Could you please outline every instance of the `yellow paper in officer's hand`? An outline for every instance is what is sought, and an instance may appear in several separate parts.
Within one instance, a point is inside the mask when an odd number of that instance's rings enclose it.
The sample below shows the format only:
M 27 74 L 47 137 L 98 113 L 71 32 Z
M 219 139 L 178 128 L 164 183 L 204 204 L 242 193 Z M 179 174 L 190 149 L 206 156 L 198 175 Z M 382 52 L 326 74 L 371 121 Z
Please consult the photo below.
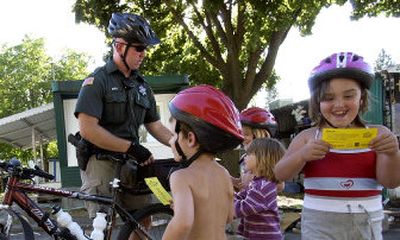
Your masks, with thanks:
M 169 205 L 172 200 L 172 198 L 171 196 L 161 184 L 158 179 L 157 177 L 149 177 L 151 178 L 146 178 L 144 179 L 147 185 L 150 189 L 163 205 Z
M 335 128 L 324 128 L 322 131 L 322 140 L 328 143 L 335 149 L 344 149 L 342 150 L 351 149 L 358 149 L 367 148 L 370 141 L 377 136 L 378 130 L 377 128 L 346 128 L 339 129 Z

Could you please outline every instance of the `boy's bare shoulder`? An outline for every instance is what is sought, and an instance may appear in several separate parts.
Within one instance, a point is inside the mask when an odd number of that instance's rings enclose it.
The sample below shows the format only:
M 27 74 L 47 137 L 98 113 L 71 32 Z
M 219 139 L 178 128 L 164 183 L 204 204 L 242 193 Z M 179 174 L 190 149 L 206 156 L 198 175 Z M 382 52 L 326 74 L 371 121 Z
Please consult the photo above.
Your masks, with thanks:
M 187 168 L 183 168 L 176 170 L 171 174 L 171 178 L 182 178 L 187 177 L 185 176 L 189 174 L 187 172 Z
M 204 174 L 210 174 L 218 178 L 222 177 L 222 176 L 230 180 L 230 175 L 228 171 L 224 166 L 220 164 L 215 161 L 211 162 L 210 162 L 205 165 L 200 165 L 200 166 L 196 164 L 192 166 L 192 165 L 186 168 L 183 168 L 175 171 L 171 174 L 171 178 L 179 179 L 183 181 L 189 182 L 189 178 L 192 181 L 197 177 L 201 178 Z
M 185 185 L 187 184 L 189 179 L 190 179 L 190 175 L 188 175 L 186 167 L 181 169 L 175 170 L 170 176 L 170 184 L 173 185 Z

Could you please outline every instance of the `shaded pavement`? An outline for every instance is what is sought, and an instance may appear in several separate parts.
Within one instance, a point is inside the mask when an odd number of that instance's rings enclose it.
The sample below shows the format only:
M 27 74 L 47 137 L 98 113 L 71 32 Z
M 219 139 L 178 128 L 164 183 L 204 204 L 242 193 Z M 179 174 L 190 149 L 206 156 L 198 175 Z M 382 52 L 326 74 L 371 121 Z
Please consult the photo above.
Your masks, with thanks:
M 384 240 L 400 240 L 400 217 L 395 217 L 397 218 L 392 218 L 388 227 L 388 230 L 384 231 L 383 236 Z M 82 228 L 87 230 L 87 232 L 90 232 L 92 228 L 92 222 L 87 216 L 86 209 L 78 209 L 70 211 L 73 218 Z M 20 240 L 25 240 L 23 233 L 22 228 L 18 221 L 14 221 L 12 229 L 12 234 L 11 239 Z M 52 239 L 40 228 L 30 220 L 29 223 L 31 223 L 34 231 L 35 239 L 48 240 Z M 296 228 L 293 229 L 285 233 L 284 238 L 286 240 L 301 240 L 300 231 Z M 244 239 L 239 236 L 231 234 L 233 235 L 228 235 L 228 240 L 235 240 Z M 118 227 L 113 235 L 116 236 L 118 229 Z

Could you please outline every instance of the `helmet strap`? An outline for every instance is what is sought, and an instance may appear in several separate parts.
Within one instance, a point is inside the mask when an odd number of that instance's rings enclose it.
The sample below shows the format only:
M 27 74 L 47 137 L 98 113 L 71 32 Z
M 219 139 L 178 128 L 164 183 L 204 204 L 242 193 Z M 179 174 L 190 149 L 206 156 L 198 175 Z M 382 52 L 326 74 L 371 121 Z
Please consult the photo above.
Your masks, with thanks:
M 183 152 L 178 142 L 178 140 L 176 140 L 175 143 L 175 147 L 178 153 L 182 158 L 181 162 L 180 163 L 180 167 L 178 168 L 185 168 L 187 167 L 203 153 L 204 152 L 200 149 L 193 155 L 188 159 L 187 158 L 185 154 Z
M 182 161 L 186 161 L 187 158 L 183 152 L 178 142 L 178 138 L 175 142 L 175 147 L 178 153 L 182 158 Z
M 187 167 L 203 153 L 204 152 L 200 149 L 193 155 L 188 159 L 187 158 L 183 151 L 178 142 L 178 137 L 175 142 L 175 146 L 176 150 L 178 153 L 182 158 L 182 159 L 180 163 L 180 168 L 185 168 Z M 180 123 L 181 122 L 177 121 L 175 127 L 175 131 L 179 136 L 180 128 Z
M 189 166 L 190 166 L 190 164 L 198 158 L 203 152 L 200 148 L 195 154 L 188 159 L 186 161 L 186 159 L 181 162 L 180 165 L 181 168 L 185 168 Z
M 130 47 L 130 44 L 127 44 L 123 55 L 120 55 L 120 56 L 122 59 L 124 64 L 128 70 L 131 70 L 126 61 L 126 56 L 128 51 Z
M 178 153 L 182 158 L 182 161 L 185 161 L 187 158 L 183 152 L 178 142 L 179 134 L 179 133 L 181 130 L 181 126 L 179 121 L 176 121 L 175 128 L 175 132 L 178 136 L 175 142 L 175 147 Z
M 171 168 L 167 178 L 168 180 L 170 177 L 171 173 L 177 170 L 189 167 L 193 161 L 197 159 L 203 152 L 204 151 L 200 150 L 193 155 L 193 156 L 186 160 L 186 157 L 185 160 L 181 161 L 178 167 L 175 167 Z

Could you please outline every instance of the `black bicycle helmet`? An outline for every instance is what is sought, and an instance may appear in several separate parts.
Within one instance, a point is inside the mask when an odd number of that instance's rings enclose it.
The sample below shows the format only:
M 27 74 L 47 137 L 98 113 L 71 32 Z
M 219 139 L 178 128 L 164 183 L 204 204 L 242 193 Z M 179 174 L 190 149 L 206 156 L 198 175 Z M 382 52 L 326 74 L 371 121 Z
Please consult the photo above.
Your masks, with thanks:
M 133 43 L 138 43 L 144 45 L 155 45 L 160 43 L 160 39 L 156 36 L 155 32 L 151 29 L 150 24 L 142 17 L 138 15 L 129 13 L 113 13 L 109 23 L 108 29 L 108 33 L 114 38 L 122 38 L 130 44 Z

